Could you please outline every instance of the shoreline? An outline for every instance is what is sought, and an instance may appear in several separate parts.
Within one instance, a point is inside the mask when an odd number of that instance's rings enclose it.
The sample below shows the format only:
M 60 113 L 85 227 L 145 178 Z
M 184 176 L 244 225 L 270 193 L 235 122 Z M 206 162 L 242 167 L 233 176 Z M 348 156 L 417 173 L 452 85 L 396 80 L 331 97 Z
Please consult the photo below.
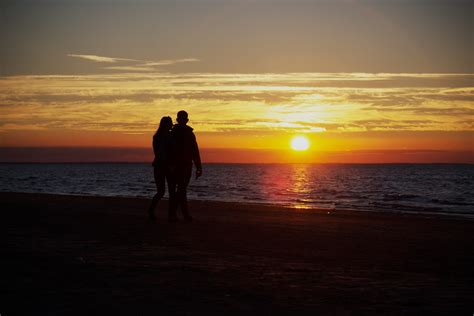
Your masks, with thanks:
M 450 218 L 455 219 L 474 220 L 474 214 L 468 213 L 431 212 L 429 211 L 424 212 L 397 210 L 392 211 L 372 210 L 344 209 L 331 209 L 315 208 L 311 206 L 306 207 L 300 206 L 292 206 L 288 204 L 271 203 L 265 202 L 240 201 L 193 199 L 187 199 L 191 203 L 200 203 L 219 204 L 240 205 L 253 208 L 257 208 L 262 207 L 266 209 L 270 209 L 290 212 L 295 211 L 333 214 L 362 216 L 367 215 L 378 215 L 383 216 L 387 215 L 396 216 L 412 216 L 426 218 L 437 218 L 446 219 Z M 144 200 L 151 201 L 151 197 L 133 196 L 107 196 L 88 194 L 55 193 L 41 192 L 10 192 L 0 191 L 0 199 L 2 194 L 25 195 L 36 195 L 74 197 L 85 197 L 111 199 L 119 199 Z M 162 200 L 164 201 L 168 201 L 166 195 Z
M 120 314 L 213 315 L 271 314 L 278 315 L 351 314 L 438 315 L 471 313 L 474 306 L 474 222 L 461 219 L 392 214 L 353 212 L 312 212 L 269 206 L 216 202 L 190 201 L 190 211 L 195 220 L 191 223 L 167 223 L 167 200 L 158 205 L 157 222 L 150 222 L 146 215 L 149 199 L 31 194 L 0 193 L 2 204 L 0 223 L 2 231 L 6 234 L 5 245 L 1 249 L 5 305 L 1 307 L 6 314 L 61 314 L 76 315 L 106 313 Z

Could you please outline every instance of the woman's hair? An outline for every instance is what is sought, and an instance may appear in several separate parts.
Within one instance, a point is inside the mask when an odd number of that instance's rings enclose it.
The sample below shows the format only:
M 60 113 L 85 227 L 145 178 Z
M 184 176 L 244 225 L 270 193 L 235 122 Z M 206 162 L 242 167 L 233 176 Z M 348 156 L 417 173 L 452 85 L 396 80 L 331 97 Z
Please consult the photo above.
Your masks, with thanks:
M 171 117 L 167 116 L 165 116 L 161 118 L 159 126 L 155 134 L 155 136 L 158 136 L 163 134 L 167 132 L 171 129 L 173 125 Z

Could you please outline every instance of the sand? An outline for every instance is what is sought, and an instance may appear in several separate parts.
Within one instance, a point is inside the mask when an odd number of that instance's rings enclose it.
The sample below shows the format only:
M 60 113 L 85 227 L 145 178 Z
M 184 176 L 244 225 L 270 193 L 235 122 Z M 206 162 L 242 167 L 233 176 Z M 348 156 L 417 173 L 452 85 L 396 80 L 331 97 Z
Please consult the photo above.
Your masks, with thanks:
M 472 315 L 474 308 L 474 221 L 460 218 L 360 212 L 331 212 L 231 203 L 192 201 L 190 206 L 195 222 L 167 223 L 165 200 L 159 206 L 157 223 L 150 222 L 146 215 L 148 199 L 67 196 L 36 194 L 0 193 L 2 207 L 0 228 L 3 234 L 1 252 L 1 315 L 89 315 L 101 313 L 125 315 L 286 315 L 350 315 L 354 314 L 433 315 Z

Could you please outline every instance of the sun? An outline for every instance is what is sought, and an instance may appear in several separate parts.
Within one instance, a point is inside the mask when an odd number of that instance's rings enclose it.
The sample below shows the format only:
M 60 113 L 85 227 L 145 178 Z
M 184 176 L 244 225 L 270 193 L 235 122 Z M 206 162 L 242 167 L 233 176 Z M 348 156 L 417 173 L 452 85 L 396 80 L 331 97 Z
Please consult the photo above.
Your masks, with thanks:
M 303 136 L 296 136 L 292 138 L 291 143 L 291 148 L 296 151 L 304 151 L 308 149 L 310 145 L 310 143 L 307 137 Z

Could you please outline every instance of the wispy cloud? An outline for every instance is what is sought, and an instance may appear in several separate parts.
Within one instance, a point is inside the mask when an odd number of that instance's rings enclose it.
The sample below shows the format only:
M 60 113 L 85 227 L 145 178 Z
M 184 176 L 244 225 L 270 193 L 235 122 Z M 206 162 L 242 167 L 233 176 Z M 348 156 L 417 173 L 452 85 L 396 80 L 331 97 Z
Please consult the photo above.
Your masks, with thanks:
M 73 54 L 69 54 L 66 56 L 83 59 L 96 62 L 103 63 L 107 63 L 128 62 L 138 62 L 139 60 L 132 59 L 126 58 L 122 58 L 110 57 L 94 55 Z
M 128 72 L 148 72 L 159 71 L 159 67 L 172 65 L 180 63 L 196 62 L 200 61 L 195 58 L 169 59 L 154 61 L 125 58 L 110 57 L 94 55 L 74 54 L 69 54 L 66 56 L 82 59 L 99 63 L 123 63 L 119 66 L 112 66 L 102 67 L 102 69 L 113 70 Z
M 179 63 L 192 62 L 198 62 L 199 60 L 195 58 L 186 58 L 182 59 L 169 60 L 153 61 L 148 61 L 143 64 L 143 65 L 148 66 L 162 66 L 171 65 Z
M 156 68 L 152 67 L 144 66 L 111 66 L 109 67 L 103 67 L 103 69 L 114 70 L 124 71 L 139 72 L 145 72 L 156 71 Z

